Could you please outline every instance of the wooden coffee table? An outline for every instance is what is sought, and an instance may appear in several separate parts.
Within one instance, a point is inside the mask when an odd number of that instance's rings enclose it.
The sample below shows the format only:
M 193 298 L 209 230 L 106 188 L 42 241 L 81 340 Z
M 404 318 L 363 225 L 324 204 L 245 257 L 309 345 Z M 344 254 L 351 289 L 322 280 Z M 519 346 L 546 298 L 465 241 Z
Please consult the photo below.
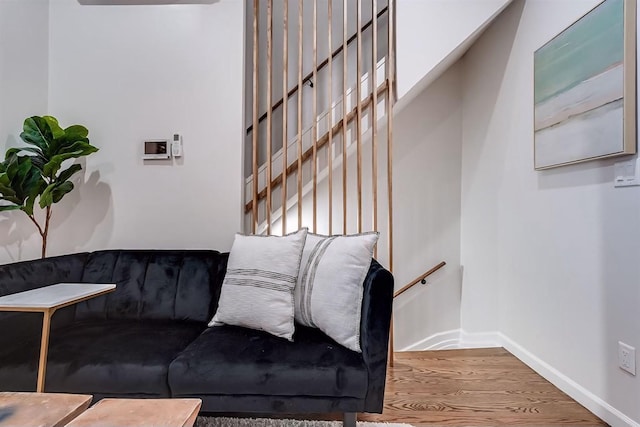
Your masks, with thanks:
M 0 427 L 62 427 L 88 408 L 92 399 L 90 395 L 44 393 L 24 393 L 0 392 Z
M 111 292 L 116 288 L 116 284 L 62 283 L 8 295 L 0 297 L 0 311 L 31 312 L 43 312 L 43 320 L 36 392 L 44 392 L 44 387 L 51 318 L 56 310 L 73 304 Z
M 88 410 L 73 420 L 67 427 L 192 427 L 195 421 L 201 406 L 201 399 L 112 399 L 108 398 L 100 401 Z

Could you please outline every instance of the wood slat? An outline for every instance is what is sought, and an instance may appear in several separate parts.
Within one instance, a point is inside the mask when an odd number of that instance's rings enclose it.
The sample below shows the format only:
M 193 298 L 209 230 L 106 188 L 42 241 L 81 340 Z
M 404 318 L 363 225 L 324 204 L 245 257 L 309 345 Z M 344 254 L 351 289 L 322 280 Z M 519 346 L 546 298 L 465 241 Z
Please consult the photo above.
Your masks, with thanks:
M 287 92 L 287 97 L 292 97 L 299 89 L 301 87 L 312 79 L 313 75 L 312 72 L 304 76 L 303 76 L 301 84 L 295 86 Z M 345 50 L 346 45 L 351 44 L 356 38 L 355 34 L 348 38 L 345 37 L 346 43 L 340 46 L 332 52 L 331 58 L 334 59 Z M 329 59 L 327 58 L 318 64 L 318 70 L 321 70 L 328 65 Z M 283 104 L 284 97 L 273 104 L 273 109 L 275 110 Z M 377 14 L 378 18 L 381 18 L 387 11 L 389 7 L 384 7 Z M 372 24 L 372 20 L 370 20 L 362 26 L 362 31 L 367 30 Z M 259 122 L 262 122 L 266 117 L 266 112 L 259 117 Z M 248 135 L 253 130 L 253 125 L 250 125 L 246 131 Z
M 362 84 L 361 80 L 362 76 L 362 32 L 361 28 L 362 12 L 362 0 L 356 0 L 357 5 L 356 9 L 357 35 L 356 39 L 357 41 L 356 80 L 357 111 L 356 128 L 356 156 L 357 170 L 356 174 L 357 178 L 357 229 L 360 234 L 363 230 L 362 220 L 363 216 L 362 205 L 362 125 L 362 112 L 363 110 L 361 96 L 362 98 Z
M 372 61 L 371 68 L 370 83 L 372 95 L 372 102 L 370 107 L 372 128 L 372 209 L 372 222 L 374 231 L 378 231 L 378 144 L 378 133 L 377 112 L 378 100 L 376 88 L 377 88 L 377 55 L 378 41 L 377 34 L 378 28 L 377 23 L 377 19 L 374 19 L 372 25 L 372 50 L 371 55 Z M 377 0 L 371 0 L 372 8 L 372 16 L 377 16 Z M 374 257 L 378 258 L 378 248 L 376 244 L 374 248 Z
M 287 195 L 288 191 L 287 186 L 288 148 L 288 76 L 288 69 L 289 65 L 288 58 L 288 50 L 289 34 L 288 30 L 289 20 L 289 1 L 285 0 L 283 4 L 283 78 L 282 119 L 282 130 L 283 164 L 281 198 L 282 220 L 282 235 L 286 235 L 287 225 Z
M 333 127 L 332 132 L 333 136 L 334 136 L 343 129 L 344 122 L 341 118 Z M 299 158 L 302 164 L 312 158 L 312 148 L 303 153 Z M 328 133 L 326 133 L 318 139 L 317 147 L 318 149 L 323 148 L 328 141 Z M 298 163 L 293 163 L 286 169 L 289 175 L 301 169 Z M 347 126 L 356 119 L 356 110 L 347 113 Z M 282 173 L 273 179 L 272 183 L 272 187 L 277 187 L 282 181 Z M 261 189 L 258 194 L 258 200 L 262 200 L 266 195 L 266 189 Z M 245 205 L 245 213 L 250 212 L 253 206 L 253 202 L 251 201 Z M 363 107 L 366 108 L 372 101 L 372 97 L 370 96 L 363 101 Z M 384 93 L 386 90 L 386 84 L 382 84 L 378 90 L 378 94 Z M 300 191 L 298 195 L 302 194 Z
M 328 178 L 328 234 L 333 235 L 333 132 L 329 131 L 328 134 L 328 146 L 327 153 L 328 169 L 329 173 Z M 328 128 L 332 130 L 333 126 L 333 65 L 332 63 L 333 55 L 330 55 L 328 59 L 328 104 L 329 108 L 328 121 Z M 332 8 L 333 4 L 333 0 L 329 0 L 327 13 L 328 13 L 328 41 L 329 51 L 333 48 L 332 38 L 333 24 L 333 12 Z
M 342 196 L 343 218 L 343 234 L 347 234 L 347 178 L 347 132 L 348 122 L 344 123 L 347 116 L 347 102 L 348 68 L 348 59 L 347 61 L 348 45 L 347 33 L 348 25 L 348 0 L 343 0 L 343 71 L 343 76 L 342 115 L 342 121 L 344 124 L 342 127 Z
M 317 16 L 317 0 L 313 0 L 313 23 L 312 40 L 313 62 L 313 71 L 312 104 L 312 191 L 312 231 L 317 234 L 317 170 L 318 166 L 317 149 L 317 134 L 318 130 L 317 121 L 317 94 L 318 90 L 317 67 L 317 53 L 318 49 L 317 42 L 318 23 Z
M 266 235 L 271 234 L 272 195 L 272 188 L 271 184 L 272 180 L 272 136 L 273 122 L 272 118 L 273 112 L 272 100 L 273 96 L 272 90 L 273 70 L 273 0 L 268 0 L 267 3 L 267 124 L 267 136 L 266 143 L 267 147 L 266 188 Z
M 393 244 L 393 136 L 393 105 L 396 98 L 393 82 L 395 66 L 395 44 L 394 29 L 395 15 L 394 11 L 395 3 L 389 0 L 387 43 L 388 47 L 385 65 L 387 91 L 385 95 L 385 112 L 387 119 L 387 201 L 387 217 L 388 270 L 393 273 L 394 269 Z M 392 315 L 389 346 L 390 356 L 390 366 L 393 366 L 395 361 L 394 342 L 394 324 Z
M 255 129 L 252 134 L 252 158 L 253 166 L 252 170 L 253 182 L 252 190 L 253 195 L 252 200 L 252 222 L 251 227 L 252 233 L 256 233 L 258 222 L 258 197 L 259 185 L 257 177 L 258 175 L 258 137 L 259 131 L 258 127 L 259 123 L 258 119 L 259 103 L 259 57 L 259 28 L 258 24 L 259 18 L 259 0 L 254 0 L 253 5 L 253 83 L 252 87 L 253 91 L 253 129 Z
M 395 2 L 389 6 L 388 37 L 388 54 L 386 66 L 386 85 L 387 89 L 386 98 L 387 136 L 387 192 L 388 199 L 387 203 L 388 207 L 388 231 L 389 271 L 393 272 L 394 263 L 393 254 L 393 156 L 393 107 L 396 98 L 394 81 L 395 67 L 395 38 L 394 34 L 395 28 Z
M 302 109 L 303 91 L 299 90 L 298 94 L 297 113 L 297 170 L 297 202 L 298 224 L 298 228 L 302 228 L 302 198 L 303 180 L 302 157 L 303 153 L 302 136 Z M 298 5 L 298 87 L 302 89 L 303 57 L 303 0 L 299 0 Z M 254 180 L 256 180 L 256 175 L 254 175 Z

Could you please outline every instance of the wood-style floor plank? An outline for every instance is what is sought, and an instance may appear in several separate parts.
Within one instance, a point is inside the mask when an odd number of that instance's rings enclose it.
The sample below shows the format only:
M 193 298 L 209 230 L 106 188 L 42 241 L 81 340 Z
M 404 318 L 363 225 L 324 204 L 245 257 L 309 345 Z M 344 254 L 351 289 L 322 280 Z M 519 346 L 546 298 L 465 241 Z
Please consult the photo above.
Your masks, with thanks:
M 502 348 L 396 353 L 395 366 L 389 367 L 383 414 L 359 414 L 358 419 L 362 421 L 400 422 L 412 424 L 417 427 L 456 426 L 607 426 L 605 423 Z

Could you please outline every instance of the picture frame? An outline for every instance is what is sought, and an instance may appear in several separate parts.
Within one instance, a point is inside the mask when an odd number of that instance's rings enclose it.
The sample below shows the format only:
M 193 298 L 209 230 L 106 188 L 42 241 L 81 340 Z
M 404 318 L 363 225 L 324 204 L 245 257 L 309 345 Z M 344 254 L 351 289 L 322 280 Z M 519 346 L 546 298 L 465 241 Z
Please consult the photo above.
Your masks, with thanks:
M 636 108 L 636 0 L 604 0 L 548 42 L 534 52 L 534 169 L 540 170 L 615 156 L 635 154 L 637 149 Z

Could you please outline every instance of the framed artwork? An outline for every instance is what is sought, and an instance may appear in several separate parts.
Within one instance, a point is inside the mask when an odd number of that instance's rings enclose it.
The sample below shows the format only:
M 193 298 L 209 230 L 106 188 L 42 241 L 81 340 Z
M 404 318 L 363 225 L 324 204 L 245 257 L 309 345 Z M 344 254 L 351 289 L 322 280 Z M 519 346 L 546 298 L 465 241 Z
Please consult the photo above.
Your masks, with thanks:
M 534 52 L 534 168 L 539 170 L 596 159 L 636 153 L 636 0 L 605 0 L 543 46 Z

